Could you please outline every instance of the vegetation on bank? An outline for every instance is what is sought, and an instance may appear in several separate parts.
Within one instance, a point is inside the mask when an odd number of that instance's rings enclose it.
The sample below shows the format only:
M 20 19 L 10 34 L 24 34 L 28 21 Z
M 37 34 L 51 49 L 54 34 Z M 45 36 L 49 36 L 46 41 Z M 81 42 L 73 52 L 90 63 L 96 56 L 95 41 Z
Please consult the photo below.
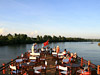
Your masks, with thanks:
M 92 41 L 90 42 L 96 41 L 100 41 L 100 39 L 91 39 L 77 38 L 73 38 L 69 37 L 67 38 L 63 36 L 58 36 L 60 37 L 47 35 L 41 36 L 38 35 L 36 38 L 29 37 L 25 34 L 15 34 L 13 35 L 9 34 L 5 36 L 1 35 L 0 36 L 0 45 L 4 45 L 13 44 L 27 44 L 37 42 L 38 43 L 42 43 L 48 40 L 50 41 L 48 42 L 85 42 Z

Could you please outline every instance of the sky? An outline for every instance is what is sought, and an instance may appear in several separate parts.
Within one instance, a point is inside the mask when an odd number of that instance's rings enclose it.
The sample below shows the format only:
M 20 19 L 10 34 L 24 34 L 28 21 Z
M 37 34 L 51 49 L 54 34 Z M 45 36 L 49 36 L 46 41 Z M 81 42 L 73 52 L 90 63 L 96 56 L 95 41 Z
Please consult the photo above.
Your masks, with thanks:
M 6 35 L 9 33 L 13 34 L 16 33 L 27 34 L 28 36 L 35 37 L 38 35 L 49 35 L 53 36 L 54 35 L 59 36 L 59 35 L 67 37 L 74 37 L 89 38 L 93 38 L 100 39 L 100 19 L 100 0 L 0 0 L 0 34 L 5 35 Z

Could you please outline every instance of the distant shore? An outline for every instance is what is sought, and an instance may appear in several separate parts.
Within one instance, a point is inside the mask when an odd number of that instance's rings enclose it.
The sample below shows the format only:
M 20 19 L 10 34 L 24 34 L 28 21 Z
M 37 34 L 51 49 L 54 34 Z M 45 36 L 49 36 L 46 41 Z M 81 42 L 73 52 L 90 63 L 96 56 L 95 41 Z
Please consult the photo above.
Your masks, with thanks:
M 29 37 L 25 34 L 17 34 L 15 33 L 14 35 L 10 34 L 6 35 L 7 36 L 0 35 L 0 46 L 5 45 L 12 45 L 16 44 L 14 45 L 19 44 L 31 44 L 36 42 L 37 43 L 42 43 L 48 40 L 50 41 L 48 42 L 100 42 L 100 39 L 92 39 L 78 38 L 67 37 L 61 36 L 56 37 L 58 36 L 52 36 L 48 35 L 40 36 L 39 35 L 35 38 Z

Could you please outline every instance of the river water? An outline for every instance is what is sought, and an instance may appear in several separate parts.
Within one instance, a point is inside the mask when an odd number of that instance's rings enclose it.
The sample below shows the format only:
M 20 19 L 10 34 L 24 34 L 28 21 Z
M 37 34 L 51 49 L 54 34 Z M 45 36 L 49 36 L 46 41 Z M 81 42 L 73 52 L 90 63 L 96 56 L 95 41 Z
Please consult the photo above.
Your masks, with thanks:
M 87 60 L 90 60 L 93 64 L 100 65 L 100 46 L 98 46 L 98 42 L 94 42 L 92 45 L 91 42 L 59 42 L 57 43 L 50 43 L 49 45 L 52 49 L 53 47 L 58 45 L 60 47 L 60 51 L 64 51 L 62 50 L 67 49 L 67 51 L 74 52 L 76 52 L 80 58 L 81 57 L 82 57 Z M 26 44 L 24 45 L 14 45 L 4 46 L 0 46 L 0 65 L 1 67 L 2 63 L 6 63 L 10 61 L 10 60 L 15 58 L 28 50 L 31 49 L 32 45 L 33 44 Z M 38 46 L 36 47 L 41 48 L 43 44 L 38 44 Z

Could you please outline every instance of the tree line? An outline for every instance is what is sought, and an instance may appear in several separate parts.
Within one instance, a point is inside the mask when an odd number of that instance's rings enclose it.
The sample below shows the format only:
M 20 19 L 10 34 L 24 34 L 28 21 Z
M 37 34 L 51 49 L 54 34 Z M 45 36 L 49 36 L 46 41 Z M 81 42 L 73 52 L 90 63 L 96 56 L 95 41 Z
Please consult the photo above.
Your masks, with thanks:
M 89 39 L 79 38 L 75 38 L 67 37 L 67 38 L 63 36 L 58 36 L 58 37 L 54 35 L 54 36 L 47 35 L 41 36 L 37 35 L 37 37 L 35 38 L 30 37 L 25 34 L 17 34 L 15 33 L 14 35 L 10 34 L 6 35 L 7 36 L 1 35 L 0 36 L 0 45 L 4 45 L 15 44 L 28 44 L 36 42 L 38 43 L 42 43 L 48 40 L 50 41 L 48 42 L 85 42 L 92 41 L 90 42 L 96 41 L 100 41 L 100 39 Z
M 15 34 L 13 35 L 9 34 L 5 36 L 1 35 L 0 36 L 0 45 L 4 45 L 15 44 L 20 44 L 33 43 L 34 38 L 33 40 L 33 38 L 29 37 L 25 34 Z

